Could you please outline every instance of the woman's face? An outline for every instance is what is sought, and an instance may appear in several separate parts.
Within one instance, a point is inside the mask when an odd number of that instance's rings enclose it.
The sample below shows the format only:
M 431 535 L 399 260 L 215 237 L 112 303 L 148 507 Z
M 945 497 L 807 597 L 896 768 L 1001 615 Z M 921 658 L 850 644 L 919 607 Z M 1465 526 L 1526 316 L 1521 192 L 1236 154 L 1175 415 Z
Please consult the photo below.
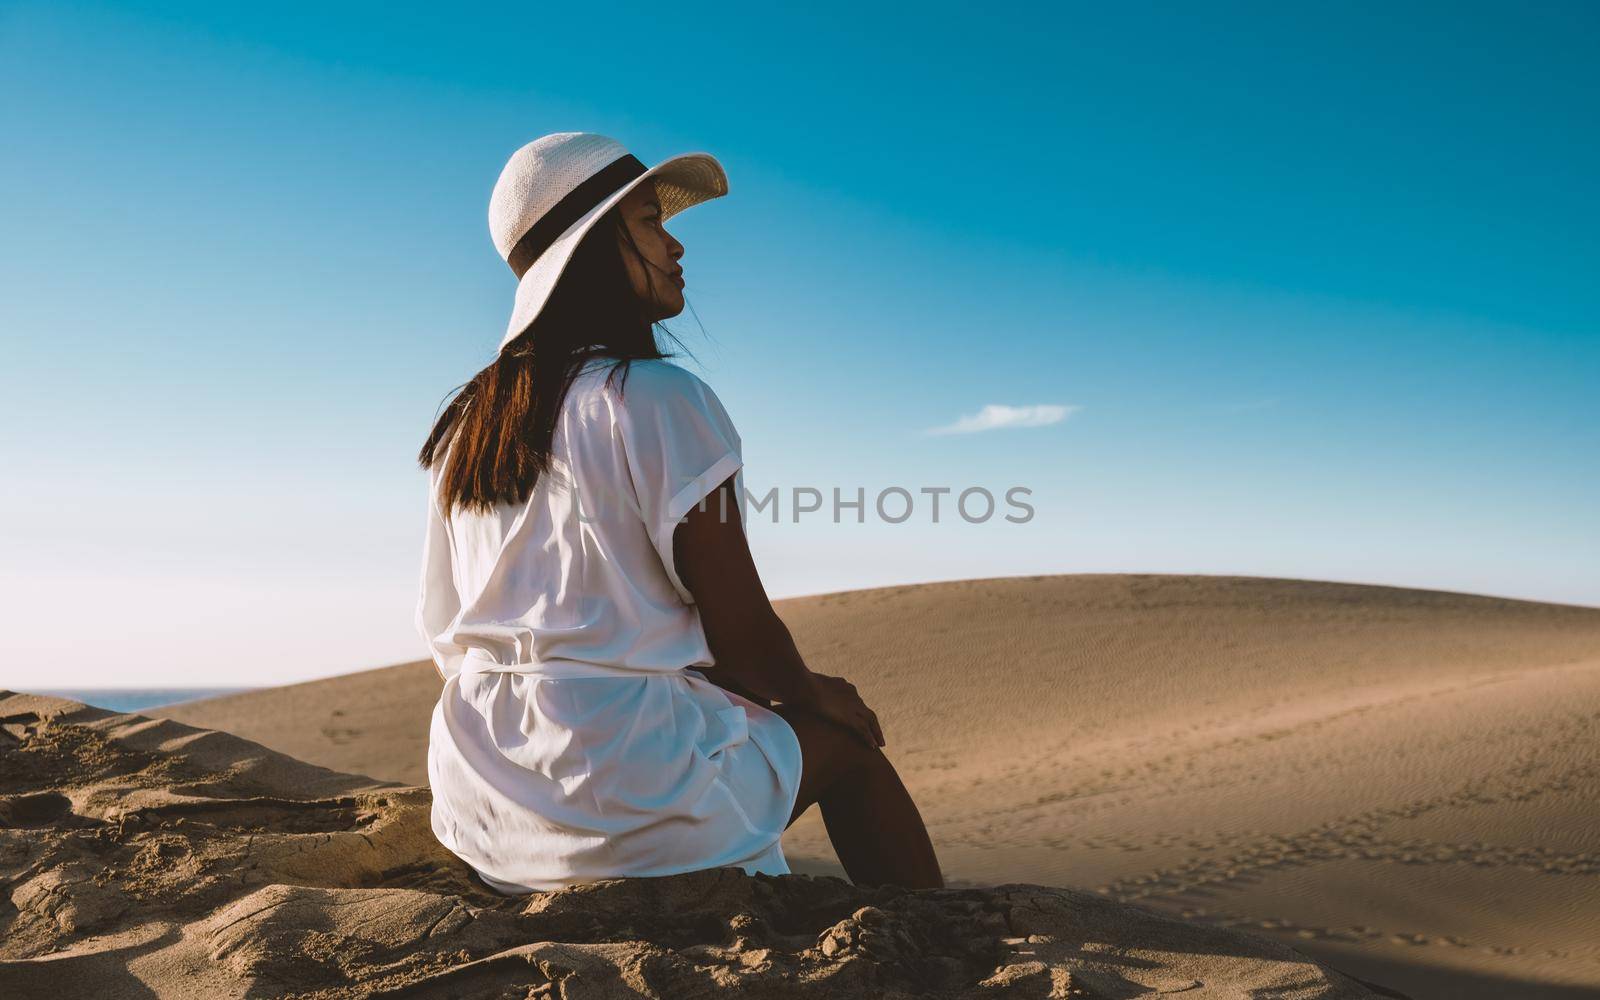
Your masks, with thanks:
M 682 267 L 678 262 L 684 251 L 683 246 L 664 229 L 653 180 L 638 185 L 618 202 L 619 211 L 638 250 L 637 255 L 625 239 L 619 238 L 623 258 L 635 293 L 645 306 L 651 322 L 678 315 L 684 308 Z

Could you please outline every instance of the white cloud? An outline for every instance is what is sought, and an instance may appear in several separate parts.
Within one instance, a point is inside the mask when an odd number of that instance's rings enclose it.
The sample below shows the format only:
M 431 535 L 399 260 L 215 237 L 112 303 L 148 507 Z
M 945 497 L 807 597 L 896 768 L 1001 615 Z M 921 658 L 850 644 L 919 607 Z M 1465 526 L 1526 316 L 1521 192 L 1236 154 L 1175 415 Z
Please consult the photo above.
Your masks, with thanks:
M 1011 427 L 1027 427 L 1044 426 L 1058 423 L 1082 407 L 1050 404 L 1027 406 L 1011 406 L 1000 404 L 985 405 L 977 414 L 962 417 L 951 425 L 929 429 L 928 434 L 940 434 L 973 433 Z

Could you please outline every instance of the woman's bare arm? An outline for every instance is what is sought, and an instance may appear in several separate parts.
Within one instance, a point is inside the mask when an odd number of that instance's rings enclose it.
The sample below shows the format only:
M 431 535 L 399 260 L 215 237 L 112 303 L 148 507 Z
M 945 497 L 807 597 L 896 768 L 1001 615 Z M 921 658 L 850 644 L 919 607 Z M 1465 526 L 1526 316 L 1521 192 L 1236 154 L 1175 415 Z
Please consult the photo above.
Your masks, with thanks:
M 815 676 L 805 665 L 785 624 L 775 612 L 758 575 L 741 522 L 733 476 L 688 513 L 674 531 L 674 562 L 681 580 L 694 597 L 716 666 L 702 671 L 718 684 L 738 693 L 790 704 L 813 706 L 818 698 Z
M 728 478 L 701 506 L 692 509 L 674 532 L 674 563 L 686 588 L 695 599 L 716 666 L 702 672 L 717 684 L 758 701 L 772 699 L 802 708 L 836 723 L 872 747 L 886 745 L 877 716 L 861 699 L 855 685 L 840 677 L 811 672 L 805 665 L 786 626 L 773 609 L 757 573 L 740 520 L 733 477 Z

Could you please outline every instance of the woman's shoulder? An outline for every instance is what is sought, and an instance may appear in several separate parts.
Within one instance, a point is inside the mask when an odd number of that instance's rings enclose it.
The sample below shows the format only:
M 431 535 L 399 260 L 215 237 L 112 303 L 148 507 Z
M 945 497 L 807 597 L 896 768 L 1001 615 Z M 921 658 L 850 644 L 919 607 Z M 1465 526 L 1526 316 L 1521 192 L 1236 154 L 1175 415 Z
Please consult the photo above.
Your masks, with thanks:
M 616 371 L 614 379 L 608 367 L 595 383 L 596 391 L 621 408 L 633 410 L 647 410 L 686 401 L 703 404 L 717 400 L 714 391 L 700 376 L 666 359 L 634 359 L 628 363 L 625 371 Z
M 565 407 L 568 417 L 582 426 L 650 424 L 683 419 L 685 415 L 700 415 L 697 419 L 716 419 L 725 413 L 720 400 L 705 381 L 690 371 L 665 359 L 632 359 L 624 365 L 615 362 L 586 365 L 569 387 Z
M 632 362 L 627 386 L 632 387 L 634 375 L 638 375 L 640 384 L 649 392 L 709 391 L 709 387 L 701 377 L 668 359 L 639 359 Z

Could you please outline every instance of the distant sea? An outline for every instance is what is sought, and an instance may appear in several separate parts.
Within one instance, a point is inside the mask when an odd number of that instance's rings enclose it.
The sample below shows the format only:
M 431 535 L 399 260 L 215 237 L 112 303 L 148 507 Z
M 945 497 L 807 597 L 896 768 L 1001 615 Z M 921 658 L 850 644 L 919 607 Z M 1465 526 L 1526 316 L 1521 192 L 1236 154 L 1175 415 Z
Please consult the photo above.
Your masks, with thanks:
M 33 693 L 65 698 L 118 712 L 135 712 L 145 709 L 247 691 L 253 688 L 129 688 L 125 689 L 70 689 L 40 690 Z

